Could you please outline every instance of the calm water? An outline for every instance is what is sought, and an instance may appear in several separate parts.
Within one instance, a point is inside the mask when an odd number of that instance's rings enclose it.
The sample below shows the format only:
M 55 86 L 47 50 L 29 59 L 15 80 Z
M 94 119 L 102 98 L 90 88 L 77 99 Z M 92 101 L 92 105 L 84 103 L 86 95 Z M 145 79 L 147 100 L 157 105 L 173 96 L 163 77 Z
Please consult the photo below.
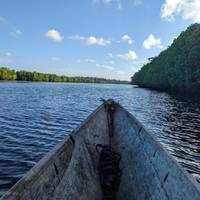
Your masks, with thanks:
M 51 149 L 78 125 L 100 104 L 100 98 L 112 98 L 119 102 L 140 120 L 151 133 L 155 135 L 164 146 L 170 154 L 172 154 L 182 165 L 188 171 L 199 181 L 200 173 L 200 103 L 179 97 L 170 96 L 169 94 L 137 88 L 130 85 L 111 85 L 89 84 L 74 84 L 52 83 L 1 83 L 0 86 L 0 196 L 6 191 L 20 178 L 46 153 Z

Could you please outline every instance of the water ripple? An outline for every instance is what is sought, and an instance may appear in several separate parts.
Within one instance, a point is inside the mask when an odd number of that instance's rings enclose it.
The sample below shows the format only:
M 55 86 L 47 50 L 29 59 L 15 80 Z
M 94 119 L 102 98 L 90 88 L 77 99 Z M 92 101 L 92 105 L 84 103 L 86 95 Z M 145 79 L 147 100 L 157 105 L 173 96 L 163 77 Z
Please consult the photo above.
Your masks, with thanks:
M 190 99 L 185 99 L 182 97 L 172 96 L 168 94 L 134 87 L 130 85 L 112 85 L 90 84 L 74 84 L 52 83 L 1 83 L 0 86 L 0 180 L 0 196 L 3 194 L 17 181 L 43 156 L 84 120 L 100 103 L 101 98 L 107 99 L 112 98 L 119 102 L 128 110 L 139 119 L 152 134 L 154 134 L 170 154 L 193 176 L 200 182 L 200 102 L 195 102 Z

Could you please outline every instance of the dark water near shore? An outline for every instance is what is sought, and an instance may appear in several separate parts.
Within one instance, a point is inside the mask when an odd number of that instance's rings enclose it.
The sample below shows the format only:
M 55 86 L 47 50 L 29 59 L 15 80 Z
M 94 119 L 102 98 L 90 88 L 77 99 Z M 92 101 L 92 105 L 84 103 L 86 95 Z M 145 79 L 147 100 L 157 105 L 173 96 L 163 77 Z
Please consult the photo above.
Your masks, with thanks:
M 174 156 L 188 172 L 198 180 L 200 176 L 200 102 L 173 96 L 168 94 L 134 87 L 130 85 L 112 85 L 90 84 L 74 84 L 52 83 L 0 83 L 0 196 L 6 191 L 18 180 L 46 153 L 51 149 L 78 125 L 100 104 L 100 98 L 112 98 L 119 102 L 140 120 L 151 133 L 155 135 L 164 146 L 170 154 Z

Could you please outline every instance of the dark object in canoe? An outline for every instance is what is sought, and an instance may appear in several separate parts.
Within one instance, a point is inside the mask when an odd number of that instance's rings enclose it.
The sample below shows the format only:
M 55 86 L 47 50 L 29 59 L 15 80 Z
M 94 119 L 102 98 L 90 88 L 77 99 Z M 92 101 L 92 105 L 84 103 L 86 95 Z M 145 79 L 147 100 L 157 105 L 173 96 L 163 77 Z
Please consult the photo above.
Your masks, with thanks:
M 103 199 L 104 200 L 116 200 L 117 193 L 119 188 L 120 180 L 121 174 L 122 176 L 122 171 L 119 166 L 119 163 L 121 159 L 121 155 L 113 150 L 111 146 L 109 145 L 99 145 L 99 143 L 96 147 L 97 151 L 100 152 L 100 157 L 98 166 L 100 183 L 102 191 Z M 98 150 L 101 149 L 100 151 Z
M 104 105 L 110 102 L 104 103 L 85 120 L 80 127 L 73 131 L 71 136 L 67 136 L 65 140 L 50 152 L 37 164 L 17 183 L 3 196 L 1 200 L 97 200 L 102 200 L 102 190 L 99 178 L 99 172 L 98 168 L 99 158 L 99 154 L 96 150 L 96 145 L 99 144 L 109 145 L 110 142 L 107 110 Z M 148 133 L 140 123 L 133 116 L 117 103 L 115 103 L 115 109 L 113 115 L 113 136 L 111 144 L 113 149 L 121 154 L 120 166 L 123 170 L 116 199 L 131 200 L 196 200 L 200 200 L 200 190 L 199 185 L 163 148 L 150 133 Z

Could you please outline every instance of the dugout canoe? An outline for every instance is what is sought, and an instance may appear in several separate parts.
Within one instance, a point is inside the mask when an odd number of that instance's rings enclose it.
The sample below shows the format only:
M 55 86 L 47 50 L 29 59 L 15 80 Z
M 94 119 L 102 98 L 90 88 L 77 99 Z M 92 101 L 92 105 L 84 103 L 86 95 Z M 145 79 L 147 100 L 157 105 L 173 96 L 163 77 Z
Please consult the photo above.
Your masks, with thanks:
M 111 145 L 115 151 L 119 152 L 121 156 L 120 167 L 122 170 L 122 174 L 120 178 L 119 188 L 115 199 L 132 200 L 191 200 L 200 200 L 200 190 L 199 185 L 163 148 L 150 133 L 148 133 L 138 120 L 121 106 L 113 101 L 109 100 L 96 109 L 80 126 L 69 135 L 40 161 L 0 199 L 3 200 L 102 200 L 102 188 L 99 179 L 98 162 L 99 164 L 99 154 L 96 150 L 96 144 L 109 144 L 110 135 L 109 137 L 110 128 L 112 128 L 113 133 Z M 115 108 L 113 114 L 113 123 L 109 125 L 108 109 L 105 107 L 112 104 Z

